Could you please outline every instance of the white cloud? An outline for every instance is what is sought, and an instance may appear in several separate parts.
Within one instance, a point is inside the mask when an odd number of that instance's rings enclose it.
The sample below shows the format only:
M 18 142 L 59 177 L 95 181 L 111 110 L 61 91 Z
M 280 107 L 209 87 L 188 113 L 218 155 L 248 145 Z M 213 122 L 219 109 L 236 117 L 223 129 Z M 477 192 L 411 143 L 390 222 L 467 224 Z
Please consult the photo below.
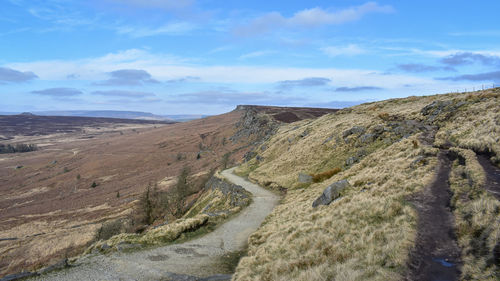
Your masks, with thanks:
M 332 57 L 344 55 L 352 56 L 362 54 L 367 52 L 363 49 L 357 45 L 353 44 L 350 44 L 346 46 L 330 46 L 322 48 L 321 49 L 325 54 Z
M 367 14 L 372 13 L 389 13 L 394 12 L 394 8 L 388 5 L 381 6 L 375 2 L 367 2 L 365 4 L 336 11 L 327 10 L 317 7 L 296 12 L 292 17 L 284 17 L 280 12 L 271 12 L 256 18 L 248 24 L 238 27 L 234 31 L 234 33 L 241 36 L 248 36 L 267 32 L 278 28 L 315 27 L 325 25 L 330 25 L 341 24 L 358 20 Z
M 80 80 L 95 82 L 107 79 L 110 72 L 122 69 L 140 69 L 146 71 L 158 80 L 164 81 L 181 77 L 198 77 L 205 83 L 233 83 L 248 84 L 257 83 L 261 84 L 268 83 L 274 85 L 277 81 L 292 80 L 299 80 L 305 77 L 331 77 L 336 85 L 355 86 L 361 80 L 368 85 L 387 88 L 396 87 L 407 84 L 434 83 L 432 79 L 413 76 L 404 74 L 388 75 L 371 70 L 326 68 L 273 67 L 263 66 L 223 65 L 206 66 L 193 64 L 192 62 L 164 54 L 153 54 L 143 50 L 132 49 L 99 57 L 77 60 L 39 61 L 7 64 L 7 66 L 21 71 L 32 71 L 38 74 L 40 80 L 67 80 L 68 74 L 72 74 Z
M 296 13 L 288 20 L 292 25 L 305 26 L 311 26 L 335 24 L 340 24 L 358 20 L 366 14 L 371 13 L 389 13 L 394 12 L 394 9 L 388 5 L 381 6 L 374 2 L 369 2 L 359 6 L 353 7 L 334 12 L 327 11 L 317 7 L 315 8 L 303 10 Z

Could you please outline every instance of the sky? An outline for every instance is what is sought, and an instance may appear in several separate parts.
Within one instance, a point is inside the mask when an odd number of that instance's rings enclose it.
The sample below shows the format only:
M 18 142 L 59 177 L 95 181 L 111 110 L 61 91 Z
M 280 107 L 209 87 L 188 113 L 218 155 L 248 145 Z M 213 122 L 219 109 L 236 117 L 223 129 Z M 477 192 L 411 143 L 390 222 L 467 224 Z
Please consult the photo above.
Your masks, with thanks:
M 59 110 L 119 110 L 142 111 L 158 114 L 217 114 L 230 111 L 239 104 L 322 107 L 343 107 L 365 102 L 416 95 L 427 95 L 476 89 L 500 84 L 500 0 L 383 1 L 332 0 L 328 1 L 156 0 L 0 0 L 0 112 L 13 112 Z

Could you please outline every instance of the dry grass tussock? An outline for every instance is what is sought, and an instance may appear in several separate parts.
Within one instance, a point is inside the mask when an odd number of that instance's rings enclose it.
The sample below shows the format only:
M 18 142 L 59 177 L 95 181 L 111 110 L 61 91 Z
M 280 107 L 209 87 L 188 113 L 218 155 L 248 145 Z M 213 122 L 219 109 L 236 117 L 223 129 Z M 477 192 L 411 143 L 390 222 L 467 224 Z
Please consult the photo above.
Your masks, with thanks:
M 415 236 L 416 215 L 412 208 L 405 203 L 405 197 L 414 192 L 419 190 L 431 181 L 436 164 L 435 157 L 431 157 L 429 164 L 414 169 L 410 167 L 411 163 L 420 153 L 420 149 L 415 149 L 411 140 L 407 139 L 373 153 L 347 171 L 338 174 L 322 184 L 313 184 L 308 188 L 289 191 L 285 199 L 266 220 L 262 227 L 249 238 L 249 256 L 242 259 L 236 271 L 234 280 L 400 280 L 405 272 L 408 253 L 414 242 Z M 310 204 L 320 194 L 326 185 L 345 178 L 352 182 L 365 182 L 349 189 L 341 199 L 330 204 L 313 209 Z
M 439 149 L 427 146 L 420 139 L 421 129 L 398 134 L 399 126 L 407 120 L 425 125 L 436 125 L 440 127 L 436 139 L 437 144 L 449 143 L 458 147 L 479 150 L 486 148 L 500 155 L 499 134 L 500 123 L 498 94 L 499 88 L 479 93 L 466 93 L 404 98 L 365 104 L 341 110 L 312 121 L 306 120 L 282 126 L 258 153 L 260 159 L 254 158 L 235 171 L 260 184 L 273 188 L 288 188 L 287 195 L 249 239 L 249 253 L 240 261 L 233 279 L 238 280 L 402 280 L 407 272 L 408 255 L 415 242 L 417 214 L 407 202 L 409 196 L 431 183 L 435 174 Z M 484 175 L 471 153 L 462 148 L 455 151 L 462 154 L 467 163 L 465 172 L 474 186 L 472 194 L 483 194 L 466 202 L 455 199 L 457 208 L 455 212 L 460 230 L 468 224 L 476 228 L 499 226 L 493 219 L 498 203 L 477 189 L 484 181 Z M 330 183 L 347 178 L 351 186 L 342 192 L 342 196 L 327 206 L 311 207 L 312 203 Z M 343 170 L 320 183 L 298 183 L 298 173 L 319 174 L 337 167 Z M 481 262 L 477 255 L 468 255 L 477 261 L 463 271 L 476 276 L 485 267 L 478 266 Z M 461 245 L 474 243 L 469 230 L 464 231 L 459 237 Z M 486 234 L 488 248 L 498 239 L 498 228 Z M 424 107 L 434 104 L 437 116 L 421 113 Z M 467 220 L 458 218 L 462 212 L 468 213 Z
M 483 188 L 485 181 L 485 174 L 477 160 L 473 151 L 462 149 L 454 149 L 457 153 L 465 159 L 464 165 L 460 165 L 459 160 L 455 161 L 450 178 L 450 186 L 454 194 L 452 200 L 452 205 L 456 222 L 456 228 L 459 245 L 462 250 L 462 255 L 463 263 L 461 280 L 497 280 L 500 273 L 500 268 L 494 264 L 493 249 L 500 241 L 500 202 L 496 199 Z
M 500 162 L 500 133 L 500 88 L 496 88 L 482 93 L 473 93 L 466 95 L 461 95 L 455 99 L 459 102 L 466 102 L 467 104 L 458 109 L 452 121 L 444 124 L 441 128 L 436 136 L 436 143 L 443 144 L 449 141 L 455 146 L 472 149 L 476 151 L 488 151 L 493 152 L 498 156 L 494 160 Z

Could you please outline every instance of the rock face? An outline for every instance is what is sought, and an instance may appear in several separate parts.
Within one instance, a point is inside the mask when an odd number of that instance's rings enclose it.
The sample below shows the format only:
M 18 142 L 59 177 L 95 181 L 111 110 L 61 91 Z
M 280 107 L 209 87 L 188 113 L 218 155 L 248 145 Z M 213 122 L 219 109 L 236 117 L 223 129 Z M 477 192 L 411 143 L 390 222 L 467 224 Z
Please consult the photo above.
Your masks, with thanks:
M 334 200 L 340 197 L 340 193 L 346 188 L 350 185 L 348 181 L 344 179 L 345 180 L 338 181 L 330 185 L 323 191 L 322 195 L 317 198 L 312 204 L 312 207 L 316 207 L 320 205 L 328 205 Z
M 234 135 L 229 138 L 232 142 L 237 142 L 242 139 L 254 138 L 255 143 L 262 143 L 275 133 L 279 126 L 277 122 L 268 116 L 263 114 L 259 114 L 256 110 L 250 107 L 238 106 L 236 110 L 243 110 L 244 112 L 240 121 L 236 125 L 237 131 Z

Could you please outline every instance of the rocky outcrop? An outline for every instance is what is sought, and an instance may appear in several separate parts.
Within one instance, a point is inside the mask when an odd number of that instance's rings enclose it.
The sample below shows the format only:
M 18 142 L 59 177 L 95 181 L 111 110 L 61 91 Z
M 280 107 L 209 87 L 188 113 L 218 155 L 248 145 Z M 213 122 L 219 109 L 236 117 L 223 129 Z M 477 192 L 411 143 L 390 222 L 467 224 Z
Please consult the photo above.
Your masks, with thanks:
M 446 100 L 444 101 L 435 101 L 428 105 L 423 108 L 420 113 L 427 118 L 427 123 L 432 123 L 436 121 L 446 120 L 454 114 L 456 110 L 463 106 L 469 102 L 463 101 L 459 101 L 459 102 L 451 100 Z
M 253 139 L 254 143 L 262 143 L 275 133 L 279 126 L 278 122 L 273 119 L 269 116 L 264 114 L 259 113 L 256 109 L 250 106 L 243 106 L 241 105 L 236 108 L 237 111 L 243 111 L 240 121 L 236 123 L 237 132 L 229 138 L 233 143 L 239 141 L 243 139 Z
M 312 207 L 316 207 L 320 205 L 328 205 L 334 200 L 340 197 L 342 191 L 350 185 L 348 181 L 344 179 L 345 180 L 338 181 L 330 185 L 323 191 L 322 195 L 317 198 L 312 204 Z
M 214 176 L 206 183 L 205 187 L 206 189 L 217 190 L 221 192 L 224 196 L 228 196 L 229 200 L 229 205 L 232 207 L 242 207 L 247 205 L 251 195 L 242 187 L 229 182 L 223 179 Z

